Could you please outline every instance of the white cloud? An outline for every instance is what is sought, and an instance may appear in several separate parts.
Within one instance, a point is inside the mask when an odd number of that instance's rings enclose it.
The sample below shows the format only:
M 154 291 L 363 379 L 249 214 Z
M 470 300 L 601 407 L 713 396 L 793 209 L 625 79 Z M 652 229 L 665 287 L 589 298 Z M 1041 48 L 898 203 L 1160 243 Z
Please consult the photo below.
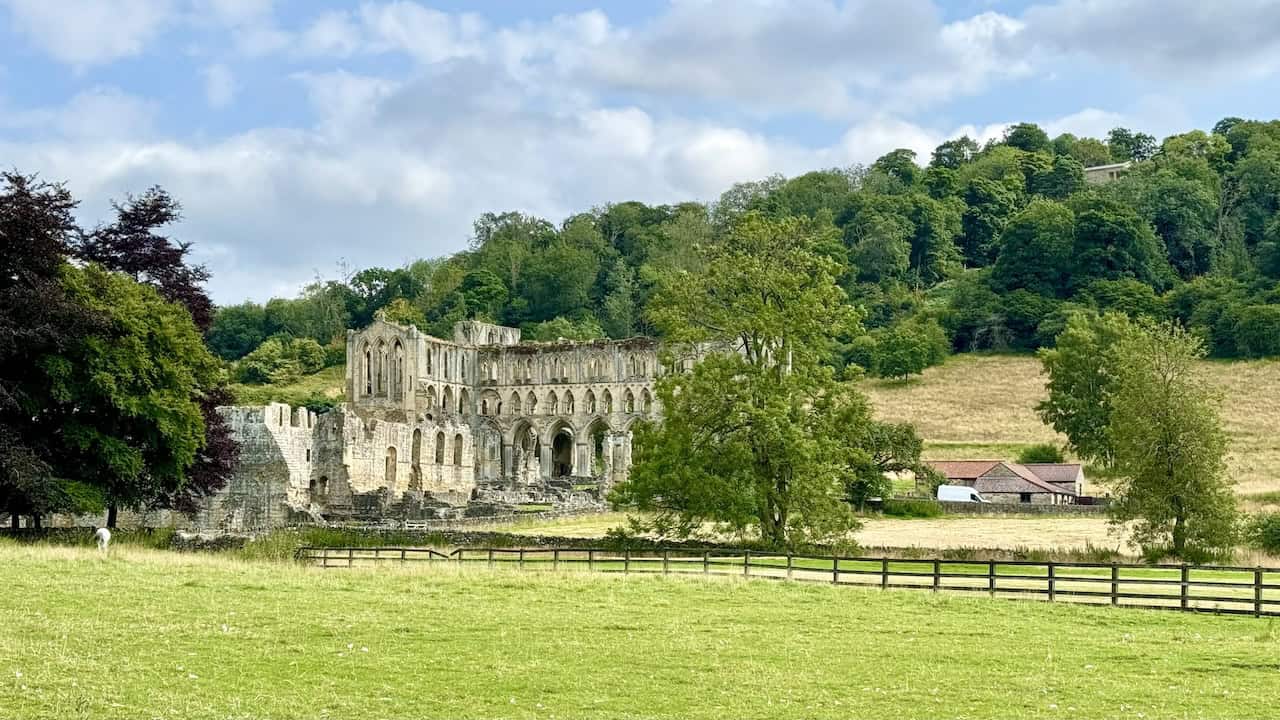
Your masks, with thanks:
M 1280 70 L 1280 9 L 1273 0 L 1234 0 L 1227 2 L 1205 2 L 1198 0 L 1061 0 L 1055 3 L 1030 8 L 1022 15 L 1028 29 L 1021 40 L 1030 47 L 1067 56 L 1082 56 L 1129 69 L 1146 76 L 1179 81 L 1213 79 L 1228 73 L 1261 78 Z
M 168 0 L 5 0 L 14 28 L 59 61 L 81 68 L 141 53 L 146 43 L 158 33 L 172 14 L 173 8 Z
M 305 56 L 324 56 L 342 58 L 350 56 L 361 46 L 363 39 L 361 28 L 355 21 L 351 14 L 345 11 L 328 11 L 319 16 L 301 34 L 295 50 L 298 54 Z
M 947 23 L 927 0 L 775 3 L 761 0 L 677 2 L 640 26 L 617 26 L 600 10 L 494 28 L 476 15 L 444 13 L 407 0 L 365 3 L 352 10 L 321 12 L 300 27 L 280 29 L 269 0 L 174 0 L 186 13 L 124 24 L 138 29 L 71 54 L 53 51 L 82 29 L 39 42 L 58 58 L 81 66 L 139 52 L 161 28 L 182 23 L 230 32 L 230 52 L 202 50 L 204 94 L 210 106 L 249 105 L 249 72 L 271 71 L 300 83 L 314 117 L 293 127 L 248 129 L 228 137 L 165 136 L 157 132 L 157 105 L 109 87 L 90 87 L 61 106 L 35 109 L 0 107 L 0 157 L 24 170 L 69 181 L 90 223 L 106 215 L 107 200 L 160 183 L 185 203 L 185 220 L 178 232 L 215 271 L 211 288 L 222 303 L 286 293 L 343 257 L 358 266 L 389 265 L 464 248 L 474 218 L 485 211 L 520 210 L 556 220 L 596 205 L 632 199 L 654 203 L 713 198 L 736 182 L 870 161 L 897 147 L 911 148 L 923 164 L 941 141 L 966 133 L 980 142 L 1001 135 L 1004 122 L 980 126 L 927 121 L 922 112 L 948 100 L 984 92 L 993 82 L 1041 71 L 1040 58 L 1063 52 L 1068 43 L 1044 34 L 1052 15 L 987 13 Z M 1120 107 L 1089 107 L 1063 117 L 1032 117 L 1049 131 L 1096 135 L 1121 124 L 1155 133 L 1186 129 L 1186 113 L 1174 102 L 1152 95 Z M 34 16 L 52 18 L 63 5 L 9 0 L 28 20 L 17 27 L 36 39 Z M 791 116 L 815 117 L 823 139 L 787 125 Z M 370 59 L 378 53 L 409 58 L 409 63 Z M 236 52 L 274 57 L 233 58 Z
M 238 89 L 236 81 L 229 67 L 221 63 L 208 66 L 203 71 L 206 101 L 211 108 L 219 109 L 228 106 L 234 98 Z
M 396 0 L 383 4 L 364 4 L 360 13 L 367 35 L 375 50 L 395 50 L 405 52 L 421 62 L 432 63 L 462 57 L 475 57 L 482 54 L 487 27 L 485 22 L 477 15 L 444 13 L 407 0 Z

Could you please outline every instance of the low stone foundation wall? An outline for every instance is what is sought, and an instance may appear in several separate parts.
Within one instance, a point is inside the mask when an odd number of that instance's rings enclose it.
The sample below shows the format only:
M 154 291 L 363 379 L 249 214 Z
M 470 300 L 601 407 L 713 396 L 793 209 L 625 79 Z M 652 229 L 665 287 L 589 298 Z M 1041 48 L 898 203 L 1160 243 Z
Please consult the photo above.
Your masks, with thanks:
M 426 531 L 437 530 L 501 527 L 518 522 L 537 521 L 595 515 L 604 512 L 603 506 L 597 505 L 533 513 L 509 513 L 491 516 L 482 516 L 449 520 L 405 521 L 404 526 L 405 530 L 422 530 Z
M 1021 515 L 1099 517 L 1106 516 L 1108 508 L 1104 505 L 1077 505 L 1073 504 L 1059 505 L 1015 503 L 981 503 L 941 501 L 939 503 L 948 515 Z

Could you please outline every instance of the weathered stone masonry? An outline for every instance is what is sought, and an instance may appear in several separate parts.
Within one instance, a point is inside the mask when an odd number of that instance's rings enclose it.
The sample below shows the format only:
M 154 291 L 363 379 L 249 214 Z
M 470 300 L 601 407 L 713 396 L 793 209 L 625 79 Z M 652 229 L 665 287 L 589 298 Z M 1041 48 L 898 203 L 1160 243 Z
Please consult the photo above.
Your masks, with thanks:
M 300 520 L 452 517 L 534 501 L 564 507 L 597 503 L 606 488 L 626 477 L 631 463 L 631 428 L 638 419 L 660 415 L 652 385 L 659 372 L 656 341 L 647 338 L 582 342 L 520 343 L 520 330 L 473 321 L 456 324 L 453 340 L 438 339 L 414 329 L 379 320 L 361 331 L 347 331 L 346 405 L 323 416 L 281 404 L 223 409 L 242 446 L 242 462 L 230 487 L 210 500 L 196 522 L 204 528 L 236 531 L 266 528 Z

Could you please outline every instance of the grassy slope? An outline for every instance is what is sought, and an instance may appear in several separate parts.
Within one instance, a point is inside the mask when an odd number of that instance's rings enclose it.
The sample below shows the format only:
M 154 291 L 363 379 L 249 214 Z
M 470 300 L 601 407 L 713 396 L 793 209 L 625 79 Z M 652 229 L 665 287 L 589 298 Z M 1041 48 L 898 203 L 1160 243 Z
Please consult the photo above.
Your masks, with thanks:
M 234 384 L 230 387 L 238 404 L 251 405 L 260 405 L 272 402 L 286 402 L 295 406 L 303 404 L 315 395 L 335 400 L 343 399 L 345 392 L 345 365 L 337 365 L 308 376 L 304 376 L 294 383 L 279 385 L 256 385 Z
M 290 718 L 295 717 L 852 717 L 1264 717 L 1272 713 L 1280 634 L 1265 621 L 938 595 L 729 580 L 716 581 L 450 569 L 329 571 L 130 549 L 103 562 L 87 549 L 0 547 L 0 614 L 7 622 L 0 639 L 0 717 Z
M 1033 407 L 1045 396 L 1039 362 L 1031 356 L 988 356 L 968 354 L 951 357 L 945 365 L 929 369 L 922 378 L 905 382 L 869 381 L 865 385 L 880 418 L 913 423 L 927 442 L 926 455 L 938 459 L 971 458 L 1010 458 L 1028 444 L 1064 440 L 1040 422 Z M 1230 467 L 1238 482 L 1237 491 L 1246 497 L 1280 489 L 1280 361 L 1205 362 L 1206 374 L 1224 392 L 1223 416 L 1231 441 Z

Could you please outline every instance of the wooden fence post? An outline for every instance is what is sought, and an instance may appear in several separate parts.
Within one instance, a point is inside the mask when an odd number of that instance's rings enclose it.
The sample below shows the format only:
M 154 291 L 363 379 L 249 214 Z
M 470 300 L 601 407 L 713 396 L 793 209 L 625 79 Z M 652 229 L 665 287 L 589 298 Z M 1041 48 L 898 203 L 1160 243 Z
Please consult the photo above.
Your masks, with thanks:
M 380 548 L 374 547 L 374 565 L 377 565 L 380 559 Z
M 663 564 L 663 574 L 665 575 L 669 573 L 669 550 L 664 547 L 662 556 Z
M 354 548 L 348 547 L 348 567 L 353 567 L 354 561 Z
M 560 553 L 560 550 L 557 548 L 553 550 L 553 570 L 558 570 Z
M 1047 588 L 1048 600 L 1051 602 L 1055 601 L 1056 597 L 1056 579 L 1055 564 L 1051 561 L 1047 563 Z
M 939 588 L 941 579 L 940 572 L 940 560 L 934 558 L 933 565 L 932 590 L 936 592 Z
M 1260 617 L 1262 613 L 1263 583 L 1263 571 L 1260 566 L 1255 568 L 1254 575 L 1254 613 L 1255 617 Z
M 407 557 L 406 553 L 406 549 L 401 548 L 400 553 L 400 561 L 403 566 L 406 562 Z M 429 560 L 431 555 L 428 555 Z
M 630 552 L 629 548 L 624 550 L 624 574 L 629 573 L 630 557 Z
M 749 576 L 750 562 L 750 550 L 744 550 L 743 569 L 743 573 L 744 577 Z
M 594 549 L 588 549 L 588 567 L 589 571 L 594 569 Z
M 793 556 L 789 551 L 787 555 L 786 580 L 791 580 L 793 576 Z
M 458 548 L 456 551 L 456 559 L 460 567 L 463 563 L 463 558 L 464 548 Z
M 518 552 L 518 567 L 523 569 L 524 565 L 524 560 L 525 552 L 524 548 L 520 548 Z
M 889 562 L 887 557 L 881 557 L 881 581 L 880 585 L 882 590 L 887 589 L 888 588 L 889 576 L 888 568 Z
M 704 550 L 703 555 L 703 568 L 704 574 L 709 574 L 709 551 Z
M 1180 575 L 1180 609 L 1187 610 L 1189 606 L 1189 572 L 1187 564 L 1185 562 L 1181 564 Z
M 994 597 L 996 589 L 996 564 L 993 559 L 988 561 L 988 586 L 989 594 Z
M 838 584 L 839 580 L 839 569 L 838 565 L 839 561 L 839 557 L 837 555 L 833 555 L 832 570 L 832 580 L 833 584 Z
M 494 549 L 489 547 L 488 552 L 488 565 L 491 569 L 494 565 Z
M 1118 564 L 1113 562 L 1111 566 L 1111 582 L 1110 586 L 1111 590 L 1111 605 L 1118 605 L 1119 595 L 1119 569 Z
M 328 548 L 322 548 L 322 568 L 328 567 Z

